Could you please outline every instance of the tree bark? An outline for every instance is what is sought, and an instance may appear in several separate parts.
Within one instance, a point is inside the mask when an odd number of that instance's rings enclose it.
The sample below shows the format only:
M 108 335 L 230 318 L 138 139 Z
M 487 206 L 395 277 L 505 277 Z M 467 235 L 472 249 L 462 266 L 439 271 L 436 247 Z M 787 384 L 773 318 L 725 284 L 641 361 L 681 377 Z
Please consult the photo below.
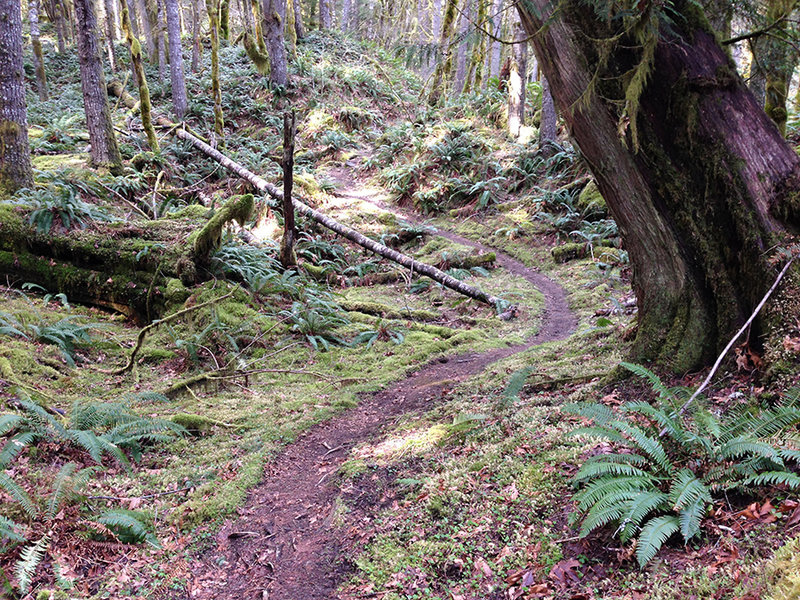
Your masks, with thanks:
M 116 72 L 118 68 L 118 61 L 114 44 L 117 38 L 116 33 L 116 18 L 114 0 L 104 0 L 104 25 L 106 42 L 110 68 L 112 72 Z
M 212 94 L 214 103 L 215 125 L 215 134 L 221 138 L 224 136 L 224 121 L 221 96 L 221 90 L 219 78 L 219 26 L 218 22 L 219 8 L 219 0 L 206 0 L 206 5 L 210 26 L 211 50 L 211 72 Z
M 156 27 L 154 31 L 156 36 L 158 56 L 158 75 L 160 81 L 166 81 L 167 55 L 167 48 L 165 30 L 164 0 L 155 0 L 157 7 Z
M 20 188 L 32 186 L 33 180 L 27 134 L 27 122 L 23 60 L 21 9 L 19 0 L 0 0 L 0 195 L 13 192 Z
M 515 138 L 519 137 L 525 122 L 526 79 L 527 67 L 527 44 L 525 40 L 527 36 L 521 24 L 517 24 L 514 37 L 515 43 L 512 48 L 508 86 L 509 93 L 508 100 L 508 126 L 509 134 Z
M 77 23 L 76 29 L 84 106 L 91 147 L 90 154 L 90 162 L 94 167 L 105 168 L 116 174 L 121 172 L 122 161 L 114 131 L 110 113 L 97 33 L 97 23 L 92 0 L 74 0 Z
M 293 4 L 295 20 L 294 21 L 295 30 L 297 39 L 300 40 L 305 37 L 305 27 L 303 22 L 302 5 L 302 0 L 294 0 Z
M 142 7 L 142 16 L 148 60 L 151 65 L 157 65 L 159 60 L 158 51 L 158 9 L 156 0 L 139 0 Z
M 470 27 L 469 18 L 472 13 L 472 9 L 474 5 L 474 0 L 463 0 L 463 4 L 459 16 L 459 22 L 457 40 L 457 46 L 455 62 L 455 76 L 452 91 L 453 96 L 457 96 L 463 92 L 464 87 L 466 80 L 467 56 L 468 44 L 466 40 Z
M 669 30 L 661 29 L 652 52 L 652 75 L 637 98 L 638 110 L 626 115 L 618 110 L 628 90 L 617 73 L 627 73 L 641 61 L 643 44 L 618 35 L 619 20 L 601 21 L 589 6 L 573 0 L 562 5 L 557 15 L 547 0 L 534 0 L 518 7 L 551 88 L 556 103 L 593 174 L 624 239 L 634 271 L 633 286 L 638 298 L 638 329 L 633 351 L 635 361 L 657 360 L 679 373 L 708 364 L 743 322 L 771 284 L 776 271 L 769 261 L 771 247 L 781 243 L 785 228 L 800 225 L 800 160 L 747 90 L 698 9 L 689 0 L 678 0 L 669 6 L 676 12 Z M 600 64 L 597 41 L 602 38 L 609 44 L 605 70 Z M 631 129 L 634 123 L 638 131 L 638 152 Z M 760 331 L 767 329 L 768 321 L 761 320 Z
M 156 152 L 160 151 L 158 141 L 152 121 L 150 96 L 142 61 L 141 50 L 141 46 L 137 38 L 133 36 L 131 24 L 127 7 L 123 7 L 122 16 L 122 28 L 131 53 L 131 61 L 139 93 L 139 101 L 140 113 L 143 127 L 145 131 L 151 151 Z
M 31 41 L 34 59 L 34 65 L 37 83 L 37 90 L 40 101 L 46 101 L 49 97 L 41 43 L 40 39 L 39 18 L 39 4 L 38 0 L 29 0 L 29 18 Z
M 319 24 L 320 30 L 331 30 L 331 11 L 330 0 L 319 0 L 319 8 L 320 22 Z
M 182 120 L 187 110 L 188 105 L 184 74 L 184 66 L 182 52 L 180 28 L 180 8 L 177 0 L 164 0 L 166 13 L 169 43 L 171 86 L 174 112 L 178 120 Z
M 263 32 L 270 60 L 270 83 L 281 86 L 286 86 L 288 82 L 288 68 L 286 50 L 284 42 L 284 33 L 286 5 L 285 0 L 262 0 L 263 24 Z
M 541 95 L 542 99 L 541 117 L 539 133 L 539 146 L 543 151 L 548 152 L 547 147 L 550 147 L 557 142 L 557 115 L 553 99 L 548 81 L 546 77 L 542 77 L 541 81 L 542 89 Z
M 220 16 L 219 21 L 219 37 L 227 42 L 230 40 L 230 0 L 220 0 L 220 8 L 219 12 Z
M 135 0 L 121 0 L 127 8 L 129 12 L 129 18 L 131 26 L 131 30 L 134 37 L 138 39 L 140 35 L 139 22 Z
M 297 267 L 297 259 L 295 251 L 295 246 L 297 238 L 297 231 L 295 221 L 294 207 L 292 199 L 295 135 L 296 128 L 294 111 L 284 113 L 284 143 L 282 167 L 283 171 L 283 204 L 284 231 L 280 248 L 280 260 L 285 269 Z
M 443 17 L 440 37 L 439 40 L 439 51 L 438 60 L 434 71 L 430 94 L 428 97 L 428 103 L 433 106 L 438 105 L 446 95 L 447 85 L 448 80 L 452 71 L 453 61 L 452 49 L 450 43 L 453 36 L 456 21 L 458 0 L 446 0 L 445 12 Z
M 202 8 L 202 4 L 203 0 L 191 0 L 192 6 L 192 54 L 191 69 L 193 73 L 198 73 L 200 66 L 200 55 L 201 51 L 200 34 L 200 15 Z

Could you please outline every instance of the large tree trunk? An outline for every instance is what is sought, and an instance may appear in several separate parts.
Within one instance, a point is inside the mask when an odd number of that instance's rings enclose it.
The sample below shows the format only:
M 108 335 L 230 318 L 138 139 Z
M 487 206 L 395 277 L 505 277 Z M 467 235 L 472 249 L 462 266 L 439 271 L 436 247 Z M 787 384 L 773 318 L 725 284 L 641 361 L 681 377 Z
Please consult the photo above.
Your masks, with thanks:
M 182 120 L 187 110 L 187 95 L 184 76 L 184 67 L 181 44 L 180 17 L 178 0 L 165 0 L 165 7 L 167 22 L 169 45 L 171 81 L 171 87 L 174 111 L 178 120 Z
M 616 45 L 607 41 L 609 52 L 605 70 L 599 68 L 597 39 L 615 36 L 622 20 L 600 21 L 589 5 L 572 0 L 561 4 L 557 15 L 548 0 L 534 0 L 519 7 L 526 30 L 534 35 L 533 44 L 555 100 L 595 177 L 621 232 L 633 266 L 633 285 L 639 305 L 638 330 L 633 352 L 636 360 L 657 359 L 680 372 L 707 364 L 747 317 L 775 278 L 775 267 L 769 263 L 770 251 L 781 240 L 785 224 L 800 225 L 800 160 L 747 90 L 698 9 L 688 0 L 677 0 L 669 6 L 674 12 L 669 30 L 662 30 L 652 53 L 652 73 L 627 120 L 618 110 L 627 90 L 618 74 L 627 73 L 640 62 L 642 44 L 622 36 Z M 638 132 L 638 152 L 633 132 Z
M 33 181 L 27 134 L 27 123 L 23 61 L 21 9 L 19 0 L 0 0 L 0 195 L 31 185 Z
M 91 0 L 74 0 L 77 23 L 77 38 L 84 106 L 91 147 L 90 154 L 90 161 L 93 166 L 109 169 L 113 173 L 121 173 L 122 161 L 114 132 L 110 113 L 97 33 L 97 22 Z
M 552 152 L 548 149 L 548 145 L 551 149 L 553 144 L 557 143 L 557 115 L 553 99 L 548 81 L 546 77 L 542 77 L 541 81 L 542 89 L 541 95 L 542 101 L 539 134 L 539 146 L 547 153 Z
M 331 29 L 332 24 L 331 13 L 331 8 L 330 4 L 331 0 L 319 0 L 319 9 L 320 21 L 319 26 L 321 30 L 327 30 Z
M 284 32 L 286 5 L 285 0 L 262 0 L 263 24 L 263 32 L 270 60 L 270 80 L 274 85 L 286 86 L 288 82 L 288 70 L 286 48 L 284 42 Z
M 116 31 L 116 18 L 114 0 L 104 0 L 104 26 L 107 49 L 110 67 L 112 72 L 116 72 L 118 68 L 118 61 L 114 44 L 117 38 Z
M 456 21 L 458 0 L 446 0 L 445 10 L 443 18 L 439 40 L 439 52 L 438 59 L 433 76 L 430 93 L 428 97 L 428 103 L 435 106 L 440 103 L 446 94 L 448 80 L 453 67 L 453 56 L 450 42 L 453 35 Z

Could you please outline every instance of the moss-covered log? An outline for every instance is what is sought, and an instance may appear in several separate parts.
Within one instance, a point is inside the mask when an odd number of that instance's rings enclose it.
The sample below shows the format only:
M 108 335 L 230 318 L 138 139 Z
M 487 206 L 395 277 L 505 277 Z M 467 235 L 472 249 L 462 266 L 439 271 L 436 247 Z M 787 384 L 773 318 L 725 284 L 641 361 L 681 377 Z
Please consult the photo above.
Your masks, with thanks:
M 591 5 L 571 0 L 555 5 L 547 0 L 524 0 L 518 7 L 558 107 L 597 181 L 598 187 L 621 231 L 634 271 L 633 285 L 639 302 L 639 326 L 634 349 L 634 360 L 658 360 L 680 373 L 710 363 L 751 312 L 776 277 L 776 266 L 770 263 L 770 249 L 787 243 L 786 234 L 800 226 L 800 158 L 787 144 L 737 74 L 734 64 L 718 43 L 696 3 L 680 0 L 670 3 L 670 18 L 661 19 L 657 5 L 640 16 L 643 22 L 634 27 L 624 18 L 600 18 Z M 772 329 L 776 314 L 768 312 L 752 333 L 751 342 Z

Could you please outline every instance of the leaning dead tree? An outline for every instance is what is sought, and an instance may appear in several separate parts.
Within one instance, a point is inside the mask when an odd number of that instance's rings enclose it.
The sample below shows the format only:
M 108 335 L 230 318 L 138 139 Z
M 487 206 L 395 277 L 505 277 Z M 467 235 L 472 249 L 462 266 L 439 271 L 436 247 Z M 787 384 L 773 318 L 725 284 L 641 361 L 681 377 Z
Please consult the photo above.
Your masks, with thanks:
M 329 217 L 295 197 L 292 201 L 295 211 L 328 229 L 382 257 L 386 258 L 407 268 L 414 274 L 424 275 L 448 288 L 466 296 L 491 305 L 498 308 L 506 302 L 477 288 L 464 283 L 433 266 L 416 260 L 365 236 L 353 229 Z M 284 194 L 280 189 L 239 164 L 177 124 L 162 116 L 154 119 L 159 125 L 168 129 L 171 134 L 188 143 L 229 170 L 254 186 L 257 190 L 283 202 Z M 135 99 L 125 91 L 120 81 L 114 81 L 109 84 L 109 92 L 121 97 L 122 102 L 132 109 L 136 103 Z

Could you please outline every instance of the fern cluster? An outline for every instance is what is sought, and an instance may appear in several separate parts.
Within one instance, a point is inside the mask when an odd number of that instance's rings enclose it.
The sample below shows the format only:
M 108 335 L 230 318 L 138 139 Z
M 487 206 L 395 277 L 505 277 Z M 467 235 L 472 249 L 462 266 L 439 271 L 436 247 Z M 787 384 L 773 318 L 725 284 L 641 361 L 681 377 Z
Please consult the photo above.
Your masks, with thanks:
M 719 417 L 702 408 L 695 408 L 685 417 L 678 410 L 689 391 L 679 388 L 667 388 L 655 374 L 641 366 L 622 363 L 625 367 L 650 381 L 665 407 L 660 407 L 641 401 L 627 403 L 616 411 L 602 404 L 569 405 L 566 410 L 590 421 L 591 425 L 577 429 L 572 434 L 604 439 L 614 444 L 615 451 L 590 457 L 580 468 L 572 482 L 581 489 L 576 493 L 577 517 L 582 519 L 581 536 L 613 523 L 622 542 L 637 538 L 636 555 L 640 566 L 647 564 L 669 538 L 678 533 L 686 543 L 700 534 L 702 521 L 716 494 L 735 489 L 750 492 L 759 486 L 780 485 L 795 489 L 800 488 L 800 476 L 794 471 L 800 459 L 800 438 L 784 435 L 800 422 L 800 391 L 789 392 L 783 405 L 758 411 L 744 410 Z

